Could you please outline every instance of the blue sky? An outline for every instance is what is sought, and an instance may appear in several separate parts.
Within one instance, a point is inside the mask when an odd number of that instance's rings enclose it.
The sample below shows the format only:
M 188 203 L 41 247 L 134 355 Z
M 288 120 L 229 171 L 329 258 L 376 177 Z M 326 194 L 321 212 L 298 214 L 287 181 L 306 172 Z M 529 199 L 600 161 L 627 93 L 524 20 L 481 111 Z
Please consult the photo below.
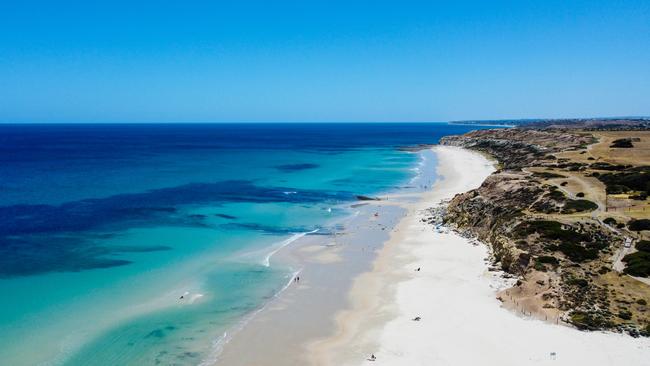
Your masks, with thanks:
M 179 2 L 85 1 L 6 1 L 0 2 L 0 122 L 87 122 L 332 121 L 437 121 L 470 119 L 650 115 L 650 1 L 552 1 L 350 1 L 187 1 Z

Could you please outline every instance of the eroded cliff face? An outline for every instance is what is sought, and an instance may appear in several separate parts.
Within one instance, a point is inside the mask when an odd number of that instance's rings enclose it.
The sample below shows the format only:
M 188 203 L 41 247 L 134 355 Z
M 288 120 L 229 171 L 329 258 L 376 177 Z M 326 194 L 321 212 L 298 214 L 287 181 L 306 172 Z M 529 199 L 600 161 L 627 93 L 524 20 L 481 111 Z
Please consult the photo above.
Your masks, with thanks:
M 445 223 L 451 224 L 470 232 L 483 241 L 491 244 L 495 260 L 501 263 L 503 269 L 511 273 L 520 274 L 524 272 L 528 265 L 529 259 L 528 253 L 517 249 L 514 243 L 509 239 L 511 231 L 520 222 L 523 215 L 522 211 L 534 203 L 543 193 L 541 189 L 529 180 L 523 174 L 500 172 L 492 175 L 477 189 L 456 196 L 449 204 L 445 218 Z
M 516 286 L 499 295 L 505 306 L 546 320 L 561 319 L 584 329 L 612 329 L 625 331 L 633 335 L 648 335 L 650 319 L 645 305 L 650 301 L 650 286 L 613 270 L 613 259 L 630 233 L 604 224 L 601 219 L 607 214 L 598 198 L 602 197 L 599 192 L 575 192 L 575 186 L 586 187 L 596 190 L 601 188 L 591 176 L 593 169 L 587 164 L 556 156 L 567 151 L 583 154 L 588 145 L 598 141 L 590 133 L 583 131 L 512 129 L 474 131 L 461 136 L 451 136 L 441 139 L 441 144 L 463 147 L 483 152 L 495 158 L 500 167 L 477 189 L 455 196 L 448 205 L 444 218 L 446 224 L 477 237 L 491 247 L 494 265 L 519 278 Z

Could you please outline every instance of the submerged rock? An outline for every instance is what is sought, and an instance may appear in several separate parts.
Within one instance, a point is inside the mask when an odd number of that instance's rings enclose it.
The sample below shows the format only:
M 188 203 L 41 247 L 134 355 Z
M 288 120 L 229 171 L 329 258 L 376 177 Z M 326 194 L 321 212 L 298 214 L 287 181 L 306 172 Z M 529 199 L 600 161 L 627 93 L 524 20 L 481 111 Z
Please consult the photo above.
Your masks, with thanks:
M 371 197 L 362 195 L 358 195 L 356 196 L 357 200 L 362 201 L 380 201 L 380 198 L 375 197 Z
M 232 219 L 230 220 L 237 219 L 237 217 L 236 216 L 228 215 L 229 214 L 216 213 L 215 216 L 227 219 Z

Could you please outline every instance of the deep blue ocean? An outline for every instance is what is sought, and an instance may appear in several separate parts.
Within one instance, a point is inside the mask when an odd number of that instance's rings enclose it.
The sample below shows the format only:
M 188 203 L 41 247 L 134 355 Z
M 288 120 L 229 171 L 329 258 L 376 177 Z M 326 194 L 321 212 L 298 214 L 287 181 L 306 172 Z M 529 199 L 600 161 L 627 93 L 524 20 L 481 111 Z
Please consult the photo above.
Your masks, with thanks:
M 220 334 L 282 289 L 294 269 L 272 264 L 270 253 L 306 233 L 327 234 L 336 220 L 346 216 L 345 203 L 354 202 L 356 195 L 373 195 L 400 189 L 418 189 L 408 185 L 416 173 L 419 155 L 399 148 L 419 144 L 436 143 L 442 135 L 462 134 L 478 126 L 396 123 L 380 124 L 62 124 L 0 125 L 0 291 L 5 299 L 0 309 L 0 365 L 107 365 L 200 364 Z

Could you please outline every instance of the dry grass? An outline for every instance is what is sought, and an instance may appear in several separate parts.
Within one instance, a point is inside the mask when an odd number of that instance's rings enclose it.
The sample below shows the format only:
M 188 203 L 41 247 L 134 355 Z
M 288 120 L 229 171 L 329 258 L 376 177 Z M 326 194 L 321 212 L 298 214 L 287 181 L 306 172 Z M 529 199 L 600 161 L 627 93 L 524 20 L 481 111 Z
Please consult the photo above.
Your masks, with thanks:
M 594 283 L 601 286 L 605 286 L 609 289 L 610 297 L 610 304 L 609 311 L 615 314 L 624 309 L 630 310 L 634 315 L 634 321 L 640 324 L 650 324 L 650 286 L 629 276 L 619 274 L 615 272 L 610 272 L 594 279 Z M 616 323 L 625 323 L 625 320 L 615 317 Z M 648 303 L 646 305 L 638 304 L 637 300 L 644 300 Z
M 591 163 L 595 161 L 613 164 L 632 165 L 650 165 L 650 131 L 593 131 L 592 134 L 599 140 L 596 144 L 590 145 L 584 155 L 579 151 L 569 151 L 557 155 L 558 158 L 568 158 L 573 161 L 585 163 Z M 634 148 L 609 148 L 614 140 L 631 137 L 641 139 L 637 142 L 633 142 Z M 588 160 L 592 158 L 595 160 Z
M 592 133 L 599 141 L 589 146 L 586 150 L 578 151 L 569 151 L 557 154 L 557 158 L 566 158 L 572 161 L 588 164 L 596 162 L 603 162 L 611 164 L 642 166 L 650 165 L 650 131 L 595 131 L 583 133 Z M 598 179 L 587 176 L 592 170 L 588 169 L 583 172 L 560 172 L 570 178 L 563 180 L 569 183 L 563 188 L 565 192 L 573 194 L 580 190 L 585 193 L 585 198 L 598 203 L 600 207 L 596 216 L 601 219 L 612 217 L 621 222 L 626 222 L 631 219 L 650 218 L 650 200 L 641 201 L 628 199 L 627 197 L 616 195 L 605 196 L 605 187 Z M 610 148 L 612 141 L 623 138 L 632 138 L 640 140 L 633 142 L 634 148 Z M 548 183 L 556 185 L 561 183 L 561 179 L 551 179 Z M 608 210 L 603 210 L 606 205 Z

